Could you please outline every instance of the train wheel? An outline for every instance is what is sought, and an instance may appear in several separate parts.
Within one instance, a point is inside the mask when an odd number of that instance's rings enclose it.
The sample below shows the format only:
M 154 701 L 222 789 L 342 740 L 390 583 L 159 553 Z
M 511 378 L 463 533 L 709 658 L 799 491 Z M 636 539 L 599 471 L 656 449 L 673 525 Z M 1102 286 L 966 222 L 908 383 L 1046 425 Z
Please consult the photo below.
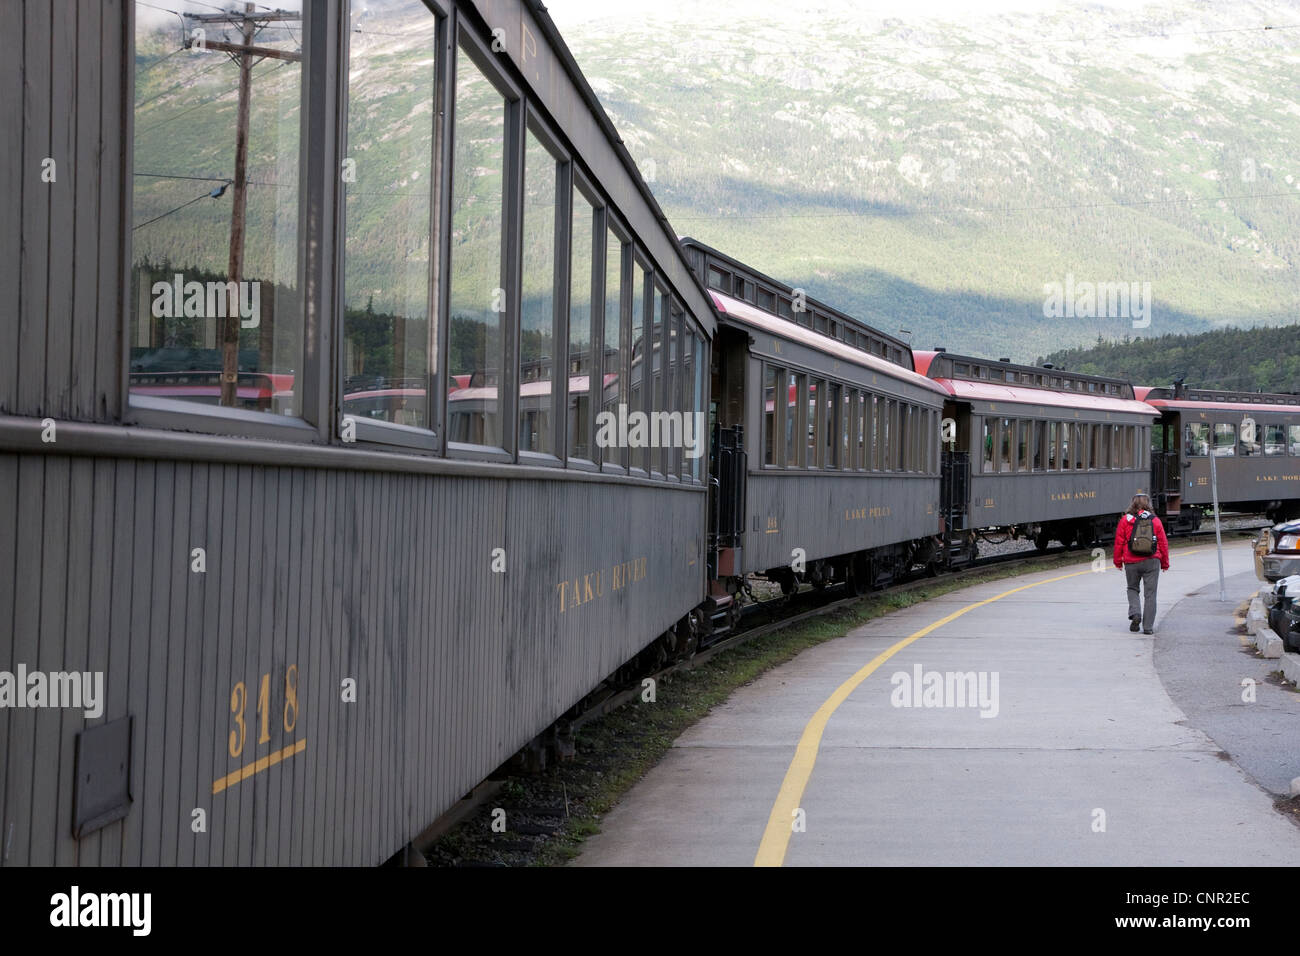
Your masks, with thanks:
M 1034 538 L 1034 543 L 1036 548 L 1039 552 L 1043 552 L 1048 548 L 1050 541 L 1048 534 L 1044 531 L 1040 531 Z

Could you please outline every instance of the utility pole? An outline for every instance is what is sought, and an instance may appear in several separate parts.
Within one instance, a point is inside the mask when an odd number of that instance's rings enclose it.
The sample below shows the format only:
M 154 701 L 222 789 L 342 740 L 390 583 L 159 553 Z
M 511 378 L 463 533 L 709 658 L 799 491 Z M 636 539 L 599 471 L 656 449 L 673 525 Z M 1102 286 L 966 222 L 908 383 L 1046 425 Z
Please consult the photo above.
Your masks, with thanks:
M 257 33 L 272 22 L 301 21 L 301 14 L 272 10 L 257 15 L 254 2 L 245 2 L 243 11 L 212 14 L 183 14 L 188 21 L 201 24 L 228 24 L 240 29 L 242 43 L 236 44 L 203 38 L 202 49 L 227 53 L 240 70 L 236 130 L 236 144 L 227 281 L 242 282 L 246 218 L 247 166 L 252 70 L 254 64 L 266 58 L 300 62 L 303 54 L 267 46 L 254 46 L 253 41 Z M 237 405 L 238 362 L 240 319 L 238 308 L 229 308 L 221 324 L 222 365 L 220 405 L 230 407 Z M 271 330 L 264 327 L 260 333 L 263 344 L 268 341 Z M 185 47 L 190 48 L 193 40 L 187 37 Z

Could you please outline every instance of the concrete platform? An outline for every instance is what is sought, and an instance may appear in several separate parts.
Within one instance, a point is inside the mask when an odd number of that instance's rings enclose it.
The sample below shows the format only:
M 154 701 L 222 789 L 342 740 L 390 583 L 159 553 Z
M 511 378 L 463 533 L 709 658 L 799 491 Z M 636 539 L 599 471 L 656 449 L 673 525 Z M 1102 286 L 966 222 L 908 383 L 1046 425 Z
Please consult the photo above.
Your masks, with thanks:
M 668 756 L 610 812 L 577 861 L 578 865 L 750 865 L 756 863 L 796 865 L 1288 865 L 1300 864 L 1300 830 L 1272 808 L 1271 800 L 1167 694 L 1155 667 L 1154 645 L 1180 641 L 1165 625 L 1180 601 L 1210 584 L 1217 599 L 1217 563 L 1211 547 L 1174 551 L 1172 570 L 1161 577 L 1155 638 L 1127 631 L 1123 575 L 1111 567 L 1092 573 L 1088 563 L 972 587 L 884 617 L 802 655 L 739 691 L 678 740 Z M 984 672 L 989 692 L 997 675 L 997 716 L 981 717 L 979 706 L 895 707 L 903 674 L 913 677 L 917 665 L 927 672 Z M 1225 549 L 1230 601 L 1198 603 L 1195 614 L 1175 617 L 1181 631 L 1211 634 L 1240 657 L 1232 612 L 1255 588 L 1249 547 L 1235 544 Z M 894 653 L 863 678 L 863 668 L 893 648 Z M 803 832 L 789 830 L 795 808 L 803 813 Z

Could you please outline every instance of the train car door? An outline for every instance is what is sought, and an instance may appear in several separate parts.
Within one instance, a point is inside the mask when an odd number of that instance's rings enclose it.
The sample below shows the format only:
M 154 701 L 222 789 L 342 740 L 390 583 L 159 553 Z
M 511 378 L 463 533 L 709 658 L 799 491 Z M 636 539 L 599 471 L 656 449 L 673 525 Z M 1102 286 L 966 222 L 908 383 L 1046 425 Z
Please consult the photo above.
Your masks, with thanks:
M 940 505 L 944 526 L 945 559 L 948 564 L 961 563 L 971 557 L 967 543 L 971 537 L 965 533 L 969 511 L 970 479 L 970 449 L 972 418 L 969 404 L 946 401 L 943 409 L 941 469 Z
M 1181 513 L 1181 463 L 1183 459 L 1182 436 L 1179 413 L 1173 409 L 1163 412 L 1161 419 L 1152 425 L 1151 460 L 1151 494 L 1153 506 L 1159 513 L 1176 518 Z

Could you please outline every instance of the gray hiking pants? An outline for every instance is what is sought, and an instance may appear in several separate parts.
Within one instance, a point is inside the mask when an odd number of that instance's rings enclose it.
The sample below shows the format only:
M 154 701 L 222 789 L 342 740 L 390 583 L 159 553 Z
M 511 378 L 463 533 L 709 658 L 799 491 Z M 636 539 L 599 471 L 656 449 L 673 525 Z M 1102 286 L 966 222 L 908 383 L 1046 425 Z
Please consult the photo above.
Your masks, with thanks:
M 1154 556 L 1143 561 L 1123 565 L 1127 582 L 1128 614 L 1130 619 L 1141 617 L 1143 630 L 1152 630 L 1156 614 L 1156 595 L 1160 570 L 1160 559 Z M 1145 602 L 1139 600 L 1139 587 L 1140 583 L 1145 593 Z

